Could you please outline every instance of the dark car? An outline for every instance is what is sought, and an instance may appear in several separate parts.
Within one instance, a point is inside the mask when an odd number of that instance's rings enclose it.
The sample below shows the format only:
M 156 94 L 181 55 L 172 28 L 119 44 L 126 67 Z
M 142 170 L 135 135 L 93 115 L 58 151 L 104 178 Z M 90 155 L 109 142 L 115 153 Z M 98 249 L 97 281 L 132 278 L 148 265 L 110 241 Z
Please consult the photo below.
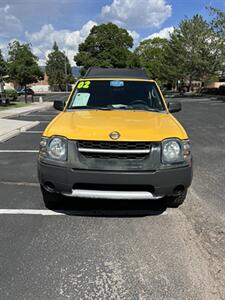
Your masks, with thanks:
M 35 94 L 33 90 L 30 88 L 23 88 L 19 90 L 17 90 L 17 94 L 20 95 L 18 96 L 25 95 L 25 93 L 28 95 L 32 95 L 33 96 Z

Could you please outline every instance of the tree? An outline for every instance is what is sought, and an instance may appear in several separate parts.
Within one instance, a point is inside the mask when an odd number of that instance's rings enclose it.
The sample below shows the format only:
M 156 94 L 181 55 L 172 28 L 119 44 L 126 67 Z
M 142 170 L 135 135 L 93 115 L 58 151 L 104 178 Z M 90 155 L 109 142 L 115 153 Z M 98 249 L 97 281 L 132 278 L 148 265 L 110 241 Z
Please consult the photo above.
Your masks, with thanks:
M 211 26 L 214 31 L 217 35 L 218 39 L 218 48 L 220 49 L 221 53 L 220 58 L 221 62 L 220 66 L 221 65 L 220 73 L 221 77 L 225 77 L 225 12 L 222 11 L 218 9 L 211 7 L 209 7 L 210 14 L 213 15 L 213 19 L 211 23 Z
M 207 81 L 216 76 L 220 66 L 220 51 L 218 43 L 218 39 L 211 27 L 200 15 L 196 15 L 191 19 L 186 19 L 181 22 L 178 28 L 177 27 L 171 35 L 171 38 L 169 44 L 166 50 L 166 59 L 174 66 L 170 75 L 175 79 L 185 80 L 189 81 L 190 88 L 193 80 Z
M 0 51 L 0 79 L 1 81 L 1 77 L 5 75 L 6 75 L 7 71 L 7 65 L 3 57 L 1 50 Z
M 141 66 L 145 68 L 150 78 L 160 81 L 165 81 L 167 78 L 167 70 L 168 68 L 167 63 L 165 57 L 165 52 L 168 45 L 168 40 L 162 38 L 156 37 L 157 38 L 149 39 L 145 40 L 141 42 L 139 46 L 135 49 L 135 53 L 139 56 L 141 64 Z
M 53 48 L 52 48 L 55 52 L 59 51 L 59 48 L 56 42 L 56 40 L 53 45 Z
M 208 7 L 210 14 L 214 16 L 213 20 L 212 20 L 211 24 L 214 30 L 222 36 L 225 37 L 225 12 L 222 11 L 216 8 L 212 7 Z
M 123 68 L 138 62 L 132 61 L 132 55 L 130 49 L 133 45 L 133 39 L 125 29 L 120 28 L 116 25 L 112 23 L 102 24 L 98 26 L 94 26 L 91 30 L 89 35 L 84 42 L 79 45 L 79 52 L 75 55 L 74 60 L 78 66 L 83 66 L 85 70 L 92 66 L 106 68 Z
M 56 89 L 56 85 L 62 91 L 66 85 L 66 91 L 67 89 L 67 85 L 69 82 L 72 83 L 73 79 L 71 67 L 69 60 L 65 54 L 64 52 L 60 51 L 56 42 L 54 42 L 53 49 L 53 51 L 48 55 L 48 59 L 46 65 L 46 73 L 48 77 L 48 81 L 52 89 Z
M 127 60 L 127 67 L 130 68 L 139 68 L 141 67 L 141 63 L 140 58 L 137 54 L 138 53 L 133 52 L 130 52 L 128 57 Z
M 29 44 L 21 44 L 17 41 L 13 41 L 15 42 L 9 44 L 9 51 L 8 68 L 8 72 L 10 79 L 11 80 L 17 83 L 21 86 L 26 88 L 28 83 L 29 84 L 30 84 L 38 81 L 43 75 L 38 65 L 38 58 L 32 53 L 31 48 Z M 27 95 L 25 91 L 25 101 L 27 104 Z

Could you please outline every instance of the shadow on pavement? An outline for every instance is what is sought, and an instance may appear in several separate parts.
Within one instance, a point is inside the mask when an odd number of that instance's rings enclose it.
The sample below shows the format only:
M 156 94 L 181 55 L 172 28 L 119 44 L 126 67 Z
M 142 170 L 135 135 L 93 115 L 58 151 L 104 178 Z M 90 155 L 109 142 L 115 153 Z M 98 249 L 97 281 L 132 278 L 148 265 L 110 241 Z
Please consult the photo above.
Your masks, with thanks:
M 159 200 L 155 201 L 137 200 L 111 200 L 81 199 L 74 199 L 63 197 L 62 201 L 50 206 L 45 204 L 47 208 L 57 212 L 63 213 L 67 215 L 76 216 L 106 217 L 121 217 L 125 218 L 134 217 L 155 216 L 163 214 L 167 208 L 163 202 Z
M 225 96 L 217 96 L 213 98 L 210 98 L 210 99 L 212 102 L 215 101 L 213 102 L 217 101 L 215 102 L 225 103 Z

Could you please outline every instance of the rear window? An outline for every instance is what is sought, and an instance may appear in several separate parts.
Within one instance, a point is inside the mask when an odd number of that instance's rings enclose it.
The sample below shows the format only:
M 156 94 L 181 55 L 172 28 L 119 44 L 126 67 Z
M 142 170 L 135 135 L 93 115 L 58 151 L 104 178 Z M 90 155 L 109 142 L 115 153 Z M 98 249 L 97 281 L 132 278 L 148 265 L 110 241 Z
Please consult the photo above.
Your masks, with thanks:
M 163 101 L 156 85 L 154 82 L 142 81 L 134 81 L 112 80 L 85 80 L 79 82 L 72 96 L 69 104 L 67 108 L 70 109 L 102 109 L 106 108 L 115 109 L 142 110 L 149 110 L 164 111 L 165 107 Z

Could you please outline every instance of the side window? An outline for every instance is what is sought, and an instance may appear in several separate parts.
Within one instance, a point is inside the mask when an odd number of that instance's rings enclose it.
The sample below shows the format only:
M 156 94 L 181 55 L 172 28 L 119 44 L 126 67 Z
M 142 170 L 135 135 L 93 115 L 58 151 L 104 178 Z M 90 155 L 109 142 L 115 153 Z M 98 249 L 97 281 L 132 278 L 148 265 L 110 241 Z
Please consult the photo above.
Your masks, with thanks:
M 159 92 L 155 84 L 152 86 L 151 97 L 153 108 L 163 109 L 162 100 L 160 96 Z

